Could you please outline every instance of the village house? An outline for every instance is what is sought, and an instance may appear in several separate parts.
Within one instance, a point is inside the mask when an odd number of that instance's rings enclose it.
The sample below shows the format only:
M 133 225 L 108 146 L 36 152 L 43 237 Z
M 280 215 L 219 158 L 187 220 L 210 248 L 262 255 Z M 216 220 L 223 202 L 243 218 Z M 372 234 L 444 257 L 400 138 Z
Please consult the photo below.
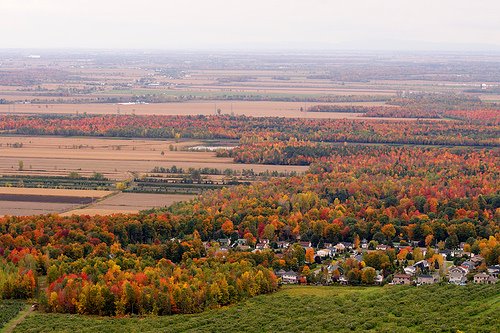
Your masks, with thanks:
M 269 248 L 269 244 L 267 243 L 259 242 L 261 243 L 257 243 L 255 247 L 257 251 L 258 250 L 262 250 L 267 249 Z
M 484 260 L 484 258 L 483 257 L 479 255 L 477 255 L 473 256 L 470 260 L 471 261 L 474 263 L 477 268 Z
M 312 245 L 310 241 L 300 241 L 299 244 L 304 248 L 310 248 Z
M 290 242 L 286 241 L 279 241 L 275 244 L 277 244 L 277 248 L 280 249 L 286 249 L 290 246 Z
M 498 280 L 497 278 L 485 273 L 477 273 L 479 274 L 475 274 L 473 278 L 474 283 L 479 284 L 495 284 Z
M 294 284 L 298 283 L 299 277 L 297 273 L 292 271 L 287 271 L 289 272 L 285 272 L 281 277 L 283 285 L 284 284 Z
M 218 238 L 218 242 L 222 248 L 222 246 L 226 247 L 229 247 L 231 243 L 231 240 L 226 238 L 220 238 L 219 240 Z
M 374 283 L 378 285 L 382 284 L 383 280 L 383 275 L 380 274 L 376 275 L 376 276 L 374 280 Z
M 409 267 L 405 267 L 404 270 L 405 274 L 411 275 L 415 275 L 416 271 L 416 268 L 413 266 L 407 266 Z
M 335 255 L 337 251 L 335 247 L 331 246 L 325 248 L 329 251 L 330 251 L 330 253 L 332 257 L 335 256 Z
M 339 243 L 334 246 L 334 249 L 335 247 L 337 253 L 342 253 L 344 252 L 346 248 L 344 244 L 340 243 Z
M 332 252 L 330 250 L 326 249 L 320 249 L 322 250 L 318 250 L 316 253 L 317 256 L 323 259 L 324 258 L 330 257 L 332 256 Z
M 438 282 L 438 278 L 436 276 L 430 275 L 421 275 L 417 276 L 417 285 L 434 284 Z
M 286 271 L 282 269 L 281 269 L 277 271 L 275 271 L 275 275 L 279 278 L 281 278 L 283 275 L 284 273 L 285 275 Z
M 464 250 L 462 257 L 471 258 L 473 256 L 475 255 L 471 252 L 465 252 Z
M 430 264 L 426 259 L 419 261 L 414 264 L 413 266 L 416 268 L 420 269 L 422 271 L 426 271 L 430 269 Z
M 470 271 L 474 270 L 476 266 L 472 261 L 466 261 L 461 264 L 461 267 L 463 267 Z
M 493 265 L 495 266 L 491 266 L 487 267 L 488 273 L 490 275 L 496 278 L 500 275 L 500 265 Z
M 388 245 L 380 244 L 376 246 L 376 250 L 385 251 L 390 248 Z
M 243 238 L 239 238 L 238 240 L 237 238 L 236 244 L 240 246 L 248 245 L 247 244 L 247 240 Z
M 443 256 L 444 260 L 447 260 L 448 257 L 452 256 L 452 251 L 448 249 L 441 249 L 443 250 L 439 250 L 439 254 Z
M 361 242 L 361 248 L 363 249 L 367 249 L 368 247 L 368 243 L 367 239 L 364 238 Z
M 462 285 L 466 284 L 467 280 L 466 276 L 468 272 L 469 271 L 465 268 L 460 266 L 454 266 L 449 268 L 448 272 L 448 276 L 449 282 L 453 284 Z
M 349 242 L 341 242 L 341 244 L 343 244 L 345 248 L 346 249 L 348 250 L 352 250 L 354 248 L 353 243 Z
M 238 239 L 230 246 L 234 248 L 235 247 L 240 250 L 243 251 L 247 251 L 251 249 L 250 246 L 247 245 L 247 240 L 242 238 Z
M 407 274 L 395 274 L 392 282 L 393 284 L 402 285 L 407 285 L 411 284 L 411 276 Z
M 404 268 L 405 273 L 409 275 L 414 275 L 418 272 L 417 271 L 421 273 L 426 273 L 429 271 L 430 267 L 430 263 L 426 260 L 421 260 L 410 266 Z
M 439 250 L 439 254 L 441 254 L 445 259 L 449 257 L 462 257 L 463 255 L 463 251 L 459 249 L 451 249 L 453 250 L 447 249 L 441 249 L 443 250 Z
M 292 271 L 288 271 L 288 272 L 282 269 L 279 269 L 281 270 L 275 272 L 275 275 L 279 278 L 281 278 L 281 282 L 284 284 L 294 284 L 298 283 L 298 278 L 299 278 L 298 274 Z

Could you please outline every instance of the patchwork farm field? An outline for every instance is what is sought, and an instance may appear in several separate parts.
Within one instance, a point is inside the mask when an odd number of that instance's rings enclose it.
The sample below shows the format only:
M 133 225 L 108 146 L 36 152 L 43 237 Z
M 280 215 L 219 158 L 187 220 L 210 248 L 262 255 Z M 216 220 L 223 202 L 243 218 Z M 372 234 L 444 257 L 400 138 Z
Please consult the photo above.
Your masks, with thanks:
M 84 190 L 54 189 L 30 188 L 0 187 L 0 216 L 7 215 L 19 216 L 40 214 L 59 213 L 64 216 L 75 215 L 107 215 L 117 213 L 136 213 L 143 210 L 168 206 L 176 202 L 190 200 L 196 195 L 172 194 L 127 193 L 119 193 L 108 191 Z
M 60 314 L 33 313 L 17 326 L 14 332 L 24 333 L 49 332 L 191 332 L 354 332 L 498 332 L 500 328 L 500 288 L 498 284 L 478 286 L 444 286 L 438 285 L 417 287 L 390 286 L 382 287 L 285 287 L 279 292 L 269 295 L 261 295 L 235 305 L 191 315 L 179 315 L 156 317 L 107 318 L 92 316 Z
M 82 190 L 56 189 L 28 188 L 0 187 L 0 216 L 7 215 L 19 216 L 40 214 L 57 213 L 77 208 L 83 205 L 87 205 L 112 193 L 108 191 Z
M 126 214 L 131 213 L 138 213 L 139 211 L 154 208 L 159 208 L 170 205 L 176 202 L 187 201 L 195 197 L 195 195 L 171 194 L 160 194 L 138 193 L 119 193 L 103 200 L 84 207 L 68 211 L 62 214 L 62 216 L 79 215 L 108 215 L 118 213 L 122 213 Z
M 131 177 L 133 173 L 148 173 L 156 166 L 168 167 L 175 166 L 183 168 L 204 168 L 231 169 L 235 170 L 252 169 L 256 172 L 275 171 L 282 172 L 289 171 L 304 172 L 308 168 L 304 166 L 290 166 L 243 164 L 234 163 L 232 158 L 224 158 L 216 157 L 216 152 L 192 151 L 183 151 L 184 148 L 204 144 L 199 141 L 181 141 L 177 144 L 174 140 L 121 139 L 65 137 L 49 137 L 1 136 L 0 141 L 0 175 L 27 175 L 66 176 L 72 172 L 76 172 L 82 176 L 90 176 L 96 172 L 101 173 L 106 177 L 115 180 L 123 180 Z M 19 161 L 23 162 L 23 169 L 19 169 Z M 170 151 L 171 144 L 178 151 Z
M 167 194 L 133 193 L 121 193 L 102 200 L 106 196 L 112 194 L 116 182 L 126 181 L 148 174 L 156 167 L 170 168 L 174 166 L 185 169 L 194 168 L 230 169 L 238 171 L 252 169 L 256 172 L 306 172 L 308 166 L 289 166 L 234 163 L 232 158 L 219 158 L 214 151 L 203 151 L 183 150 L 188 147 L 207 145 L 202 141 L 188 141 L 133 139 L 116 139 L 106 138 L 1 136 L 0 141 L 0 175 L 11 178 L 3 184 L 13 187 L 0 187 L 0 215 L 16 215 L 16 216 L 52 213 L 102 215 L 117 213 L 136 213 L 141 210 L 167 206 L 175 202 L 192 199 L 195 194 L 180 194 L 178 189 L 173 189 Z M 36 188 L 24 188 L 23 177 L 38 177 L 42 179 L 53 179 L 53 177 L 66 177 L 73 173 L 88 179 L 97 173 L 109 179 L 108 183 L 114 186 L 107 191 Z M 220 181 L 222 176 L 212 175 L 211 179 Z M 235 141 L 226 141 L 225 145 L 235 145 Z M 72 180 L 66 178 L 67 183 Z

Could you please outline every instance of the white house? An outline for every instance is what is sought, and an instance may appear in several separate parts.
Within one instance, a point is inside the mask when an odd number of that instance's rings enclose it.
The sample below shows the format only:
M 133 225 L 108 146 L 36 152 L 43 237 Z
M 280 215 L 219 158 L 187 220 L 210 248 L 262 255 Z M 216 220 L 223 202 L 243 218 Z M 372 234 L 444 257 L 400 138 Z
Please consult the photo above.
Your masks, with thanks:
M 455 266 L 448 269 L 448 276 L 449 282 L 455 284 L 460 285 L 464 285 L 467 281 L 466 274 L 467 276 L 468 271 L 466 268 L 459 266 Z
M 321 249 L 316 252 L 316 255 L 320 257 L 320 258 L 324 258 L 329 257 L 332 255 L 331 251 L 327 249 Z
M 282 276 L 282 283 L 287 284 L 294 284 L 298 283 L 298 274 L 292 271 L 287 271 L 289 272 L 285 272 Z
M 340 253 L 345 251 L 346 248 L 344 244 L 340 243 L 337 244 L 333 247 L 337 250 L 336 251 Z
M 409 267 L 405 267 L 404 270 L 405 274 L 412 275 L 414 275 L 416 272 L 416 267 L 412 266 L 407 266 Z
M 348 284 L 348 280 L 346 276 L 342 275 L 339 278 L 339 282 L 344 285 L 347 285 Z

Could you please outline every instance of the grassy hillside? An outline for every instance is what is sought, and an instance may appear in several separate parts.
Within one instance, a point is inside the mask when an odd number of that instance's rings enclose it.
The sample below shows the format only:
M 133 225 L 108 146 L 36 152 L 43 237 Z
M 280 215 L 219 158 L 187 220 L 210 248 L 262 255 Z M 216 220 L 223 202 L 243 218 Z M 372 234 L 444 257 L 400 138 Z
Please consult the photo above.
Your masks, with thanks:
M 255 297 L 237 305 L 193 315 L 180 315 L 160 317 L 134 318 L 105 318 L 73 315 L 34 313 L 17 327 L 15 332 L 154 332 L 324 332 L 350 332 L 354 331 L 385 332 L 475 332 L 500 332 L 500 284 L 492 286 L 439 286 L 417 287 L 388 286 L 381 288 L 343 287 L 286 287 L 274 294 Z
M 26 308 L 26 303 L 25 301 L 15 300 L 0 300 L 0 333 L 3 327 L 11 320 L 17 316 L 19 312 L 25 308 Z

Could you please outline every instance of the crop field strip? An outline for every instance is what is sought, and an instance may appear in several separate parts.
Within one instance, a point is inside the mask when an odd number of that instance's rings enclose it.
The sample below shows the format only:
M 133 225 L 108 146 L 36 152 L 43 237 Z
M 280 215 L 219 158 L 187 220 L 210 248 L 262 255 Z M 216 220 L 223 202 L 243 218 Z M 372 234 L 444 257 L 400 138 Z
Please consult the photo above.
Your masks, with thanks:
M 360 114 L 342 113 L 304 112 L 299 109 L 306 108 L 309 103 L 299 102 L 243 101 L 216 101 L 172 103 L 138 104 L 121 105 L 113 104 L 50 104 L 47 109 L 42 105 L 28 104 L 15 106 L 15 111 L 13 106 L 5 105 L 0 105 L 0 114 L 85 114 L 119 114 L 154 115 L 215 115 L 219 108 L 223 114 L 230 114 L 251 116 L 258 117 L 274 117 L 278 116 L 291 118 L 332 119 L 374 119 L 370 117 L 364 117 Z M 366 105 L 366 103 L 340 103 L 338 104 L 359 105 Z M 319 102 L 313 104 L 332 104 Z M 412 118 L 408 121 L 414 121 Z

